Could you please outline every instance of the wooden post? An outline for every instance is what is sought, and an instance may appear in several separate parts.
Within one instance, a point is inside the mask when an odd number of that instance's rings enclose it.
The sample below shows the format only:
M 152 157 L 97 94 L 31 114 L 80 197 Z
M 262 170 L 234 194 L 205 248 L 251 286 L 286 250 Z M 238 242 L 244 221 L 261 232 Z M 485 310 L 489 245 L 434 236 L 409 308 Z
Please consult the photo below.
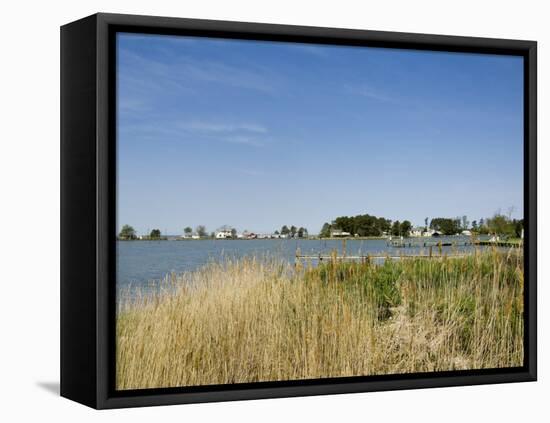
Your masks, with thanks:
M 342 239 L 342 255 L 345 259 L 346 255 L 346 239 Z
M 430 245 L 429 248 L 429 257 L 432 258 L 432 250 L 433 246 Z

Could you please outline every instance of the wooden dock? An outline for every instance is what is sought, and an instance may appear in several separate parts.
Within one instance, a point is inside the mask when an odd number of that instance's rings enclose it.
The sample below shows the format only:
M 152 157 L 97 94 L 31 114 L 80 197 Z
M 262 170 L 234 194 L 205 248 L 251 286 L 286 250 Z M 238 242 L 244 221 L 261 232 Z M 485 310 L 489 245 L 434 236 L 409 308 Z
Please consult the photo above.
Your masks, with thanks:
M 297 255 L 296 258 L 302 260 L 311 260 L 328 261 L 336 259 L 337 261 L 344 260 L 360 260 L 368 261 L 366 260 L 387 259 L 396 259 L 419 258 L 463 258 L 468 256 L 470 254 L 465 254 L 435 255 L 371 255 L 349 256 L 338 256 L 334 257 L 330 255 Z
M 407 259 L 440 259 L 447 258 L 451 259 L 468 257 L 471 253 L 441 254 L 432 254 L 432 248 L 430 248 L 429 254 L 402 254 L 398 255 L 380 254 L 352 255 L 345 255 L 347 254 L 338 255 L 334 253 L 332 254 L 301 254 L 298 249 L 295 256 L 296 258 L 296 262 L 303 261 L 359 261 L 365 263 L 373 261 Z
M 476 242 L 468 241 L 434 241 L 418 240 L 406 239 L 400 240 L 388 240 L 386 245 L 396 248 L 418 248 L 439 247 L 452 246 L 450 247 L 469 246 L 476 245 Z
M 456 240 L 434 241 L 410 239 L 387 240 L 387 246 L 398 248 L 407 248 L 450 247 L 475 246 L 484 246 L 507 247 L 521 247 L 523 242 L 502 240 L 497 241 L 493 240 L 462 240 L 460 241 Z
M 399 247 L 404 248 L 411 247 L 424 247 L 428 249 L 428 254 L 391 254 L 387 253 L 369 254 L 362 254 L 348 255 L 346 252 L 346 240 L 342 240 L 342 252 L 339 256 L 337 250 L 333 250 L 329 253 L 302 254 L 299 248 L 295 252 L 295 262 L 306 261 L 316 261 L 320 262 L 327 261 L 359 261 L 363 263 L 378 262 L 385 260 L 414 259 L 445 259 L 464 258 L 470 256 L 473 252 L 454 252 L 450 254 L 444 253 L 442 247 L 447 246 L 455 247 L 460 246 L 491 246 L 495 247 L 504 246 L 511 246 L 522 247 L 521 242 L 514 245 L 505 241 L 481 241 L 477 240 L 467 241 L 438 242 L 422 241 L 415 242 L 408 240 L 388 240 L 388 246 Z
M 485 246 L 507 247 L 512 247 L 519 248 L 523 246 L 523 241 L 512 241 L 506 240 L 496 241 L 487 240 L 483 241 L 477 241 L 474 245 Z

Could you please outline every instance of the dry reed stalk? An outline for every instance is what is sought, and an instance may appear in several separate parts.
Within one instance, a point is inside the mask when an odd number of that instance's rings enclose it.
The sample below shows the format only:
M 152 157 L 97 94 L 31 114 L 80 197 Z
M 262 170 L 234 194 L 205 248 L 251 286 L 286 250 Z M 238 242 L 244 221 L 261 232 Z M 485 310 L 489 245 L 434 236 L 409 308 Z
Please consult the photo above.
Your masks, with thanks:
M 522 366 L 523 360 L 523 257 L 517 250 L 506 254 L 491 251 L 453 260 L 406 259 L 398 261 L 386 260 L 385 264 L 347 263 L 333 259 L 316 267 L 310 265 L 296 267 L 270 258 L 231 260 L 211 264 L 196 272 L 171 277 L 170 288 L 137 298 L 119 307 L 117 319 L 117 389 L 168 387 L 418 372 Z

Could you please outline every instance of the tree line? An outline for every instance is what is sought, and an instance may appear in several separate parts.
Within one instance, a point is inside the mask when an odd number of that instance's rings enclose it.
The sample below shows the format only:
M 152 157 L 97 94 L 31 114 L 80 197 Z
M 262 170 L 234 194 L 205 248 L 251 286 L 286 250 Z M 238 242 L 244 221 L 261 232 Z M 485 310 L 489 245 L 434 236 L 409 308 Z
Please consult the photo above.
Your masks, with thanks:
M 523 219 L 514 219 L 497 211 L 491 218 L 481 218 L 479 221 L 475 220 L 470 223 L 467 216 L 450 218 L 446 217 L 438 217 L 430 219 L 426 217 L 422 228 L 425 232 L 430 229 L 444 235 L 454 235 L 466 230 L 479 234 L 496 234 L 514 237 L 520 237 L 522 232 L 524 223 Z M 340 216 L 329 222 L 324 223 L 320 232 L 319 237 L 330 237 L 333 230 L 339 230 L 362 237 L 379 237 L 384 235 L 403 236 L 409 236 L 413 226 L 409 220 L 395 220 L 364 214 L 353 216 Z
M 433 230 L 445 235 L 454 235 L 466 230 L 479 234 L 494 234 L 520 238 L 524 227 L 524 219 L 514 219 L 497 211 L 491 218 L 483 218 L 470 222 L 467 216 L 450 218 L 446 217 L 425 218 L 423 231 Z M 319 234 L 321 238 L 330 237 L 333 230 L 339 230 L 362 237 L 377 237 L 388 235 L 408 237 L 413 227 L 409 220 L 393 220 L 366 214 L 353 216 L 341 216 L 336 218 L 329 223 L 325 222 Z M 275 230 L 273 235 L 282 235 L 293 238 L 306 238 L 310 235 L 305 227 L 283 225 L 280 230 Z M 133 240 L 138 238 L 135 229 L 127 224 L 122 227 L 118 237 L 123 240 Z M 201 238 L 216 237 L 214 232 L 208 233 L 204 225 L 198 225 L 195 229 L 195 233 Z M 152 229 L 145 239 L 163 239 L 160 229 Z M 233 238 L 237 238 L 237 230 L 225 225 L 222 229 L 230 231 Z M 192 227 L 188 226 L 184 228 L 184 235 L 190 236 L 193 232 Z
M 131 225 L 125 224 L 121 229 L 117 237 L 122 240 L 133 240 L 138 239 L 137 232 Z M 164 239 L 160 229 L 154 228 L 149 233 L 142 238 L 147 239 L 155 240 Z M 208 237 L 208 234 L 204 225 L 200 225 L 195 228 L 195 232 L 199 237 L 204 238 Z M 193 229 L 189 227 L 184 228 L 184 232 L 186 235 L 190 235 L 193 233 Z M 214 233 L 211 233 L 210 236 L 214 238 Z
M 283 235 L 295 238 L 295 237 L 300 238 L 308 237 L 308 231 L 306 228 L 302 227 L 297 227 L 293 225 L 290 226 L 290 229 L 287 225 L 283 225 L 280 231 L 275 229 L 274 234 L 277 235 Z
M 335 218 L 331 223 L 325 222 L 320 233 L 320 237 L 330 237 L 333 230 L 339 230 L 350 233 L 351 235 L 366 236 L 372 236 L 374 237 L 381 236 L 387 233 L 395 231 L 397 236 L 402 231 L 402 224 L 404 230 L 410 230 L 411 225 L 409 221 L 405 221 L 401 224 L 398 220 L 392 224 L 391 220 L 386 218 L 373 216 L 369 214 L 350 216 L 342 216 Z
M 206 227 L 204 225 L 200 225 L 195 228 L 195 230 L 196 234 L 200 237 L 207 237 L 208 234 L 207 233 Z M 193 233 L 193 229 L 190 227 L 188 226 L 184 228 L 184 234 L 188 236 L 189 236 Z
M 308 237 L 308 230 L 304 227 L 298 227 L 294 225 L 289 226 L 283 225 L 280 230 L 275 230 L 274 235 L 282 235 L 294 238 L 304 238 Z M 137 232 L 131 225 L 125 224 L 119 233 L 118 238 L 122 240 L 133 240 L 138 239 Z M 215 238 L 215 232 L 208 233 L 206 227 L 203 225 L 198 225 L 195 229 L 195 233 L 201 238 Z M 162 239 L 162 235 L 160 229 L 154 229 L 144 238 L 155 240 Z M 231 232 L 232 238 L 237 238 L 237 230 L 227 225 L 223 225 L 219 230 Z M 192 227 L 186 226 L 183 231 L 186 236 L 190 236 L 194 233 Z
M 512 219 L 511 217 L 501 214 L 495 214 L 492 218 L 484 219 L 480 219 L 479 224 L 476 220 L 472 222 L 472 230 L 481 234 L 496 234 L 519 238 L 522 234 L 524 227 L 524 219 Z
M 468 230 L 477 234 L 495 234 L 518 238 L 521 237 L 524 225 L 524 220 L 512 218 L 497 211 L 491 218 L 483 218 L 469 222 L 467 216 L 452 218 L 435 218 L 430 221 L 430 229 L 436 230 L 441 232 L 445 235 L 452 235 L 460 232 L 464 230 Z
M 124 240 L 134 240 L 138 238 L 136 230 L 130 225 L 126 224 L 121 228 L 121 231 L 119 233 L 118 238 Z M 144 237 L 147 239 L 154 239 L 152 240 L 162 239 L 162 235 L 160 229 L 152 229 L 148 235 Z

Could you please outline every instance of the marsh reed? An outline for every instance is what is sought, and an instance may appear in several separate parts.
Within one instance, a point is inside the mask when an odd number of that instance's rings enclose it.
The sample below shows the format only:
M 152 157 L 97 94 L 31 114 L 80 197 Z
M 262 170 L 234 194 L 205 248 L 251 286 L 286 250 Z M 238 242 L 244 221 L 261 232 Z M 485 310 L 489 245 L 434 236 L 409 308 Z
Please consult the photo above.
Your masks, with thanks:
M 239 259 L 212 263 L 197 271 L 172 277 L 168 288 L 121 303 L 117 315 L 117 337 L 116 384 L 118 389 L 169 387 L 351 376 L 521 366 L 523 362 L 523 260 L 521 250 L 514 249 L 506 253 L 496 251 L 478 252 L 464 258 L 455 258 L 386 260 L 384 264 L 341 262 L 335 259 L 317 266 L 295 266 L 275 259 Z

